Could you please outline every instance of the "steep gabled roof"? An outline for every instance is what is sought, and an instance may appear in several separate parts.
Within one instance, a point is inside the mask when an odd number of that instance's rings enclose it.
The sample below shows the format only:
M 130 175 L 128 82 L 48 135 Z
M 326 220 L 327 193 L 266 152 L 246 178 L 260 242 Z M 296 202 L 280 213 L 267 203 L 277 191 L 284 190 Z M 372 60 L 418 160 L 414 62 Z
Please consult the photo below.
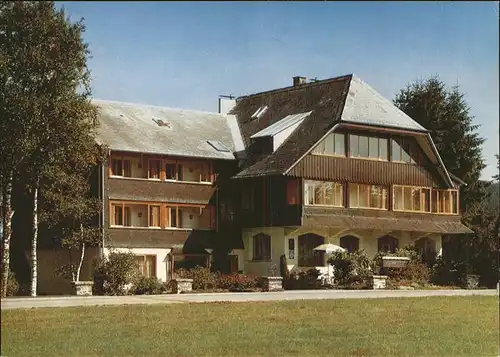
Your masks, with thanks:
M 353 74 L 344 76 L 252 95 L 238 98 L 236 106 L 232 112 L 237 116 L 245 146 L 248 149 L 252 137 L 264 132 L 285 116 L 310 111 L 312 112 L 276 151 L 254 162 L 249 159 L 243 170 L 235 177 L 239 178 L 278 174 L 285 174 L 305 156 L 310 152 L 315 145 L 340 124 L 354 124 L 379 127 L 392 128 L 419 133 L 425 133 L 428 138 L 429 152 L 438 166 L 438 170 L 443 178 L 449 185 L 454 186 L 427 130 L 364 82 Z M 252 114 L 265 105 L 267 109 L 265 114 L 259 118 L 252 118 Z
M 352 75 L 352 79 L 350 83 L 349 92 L 343 110 L 341 118 L 342 122 L 347 122 L 364 125 L 372 125 L 393 128 L 426 132 L 427 130 L 398 108 L 389 100 L 377 92 L 370 86 L 355 75 Z
M 236 176 L 243 177 L 276 174 L 281 174 L 296 161 L 330 129 L 340 120 L 343 107 L 348 91 L 351 75 L 347 75 L 314 83 L 270 91 L 238 98 L 236 104 L 231 113 L 236 115 L 246 150 L 250 147 L 251 136 L 283 119 L 288 116 L 302 113 L 311 112 L 276 151 L 256 162 L 248 160 L 245 169 Z M 259 108 L 268 107 L 267 111 L 261 116 L 257 118 L 251 117 Z
M 99 100 L 93 100 L 99 111 L 99 119 L 100 125 L 97 131 L 97 142 L 108 145 L 111 150 L 180 156 L 220 159 L 235 159 L 235 142 L 228 118 L 224 115 L 216 113 L 143 105 Z M 208 141 L 217 141 L 230 150 L 217 150 L 218 144 L 212 145 Z

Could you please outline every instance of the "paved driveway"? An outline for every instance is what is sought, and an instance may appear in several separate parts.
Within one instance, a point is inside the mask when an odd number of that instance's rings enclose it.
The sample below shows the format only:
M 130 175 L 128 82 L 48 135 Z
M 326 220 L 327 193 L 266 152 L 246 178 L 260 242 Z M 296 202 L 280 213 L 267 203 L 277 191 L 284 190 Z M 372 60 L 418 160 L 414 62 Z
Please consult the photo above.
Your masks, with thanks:
M 162 295 L 118 296 L 95 296 L 83 297 L 69 296 L 39 297 L 33 298 L 29 297 L 9 298 L 1 300 L 1 309 L 38 308 L 49 307 L 92 306 L 101 305 L 158 304 L 216 302 L 274 301 L 320 299 L 350 299 L 402 297 L 449 296 L 469 296 L 473 295 L 492 296 L 498 296 L 497 290 L 416 290 L 412 291 L 392 290 L 304 290 L 302 291 L 266 292 L 250 293 L 216 293 L 196 294 Z

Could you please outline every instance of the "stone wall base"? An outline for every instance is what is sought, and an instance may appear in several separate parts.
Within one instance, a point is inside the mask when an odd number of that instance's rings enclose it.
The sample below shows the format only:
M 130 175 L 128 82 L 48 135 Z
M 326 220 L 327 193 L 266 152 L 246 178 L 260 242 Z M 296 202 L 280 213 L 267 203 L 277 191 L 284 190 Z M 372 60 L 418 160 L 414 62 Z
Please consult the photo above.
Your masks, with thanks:
M 384 275 L 373 275 L 370 279 L 371 284 L 373 289 L 375 290 L 380 289 L 385 289 L 386 287 L 386 281 L 388 277 Z
M 93 281 L 74 281 L 70 283 L 72 284 L 73 294 L 79 296 L 91 296 L 92 294 Z
M 262 277 L 262 285 L 263 291 L 282 291 L 283 289 L 282 280 L 284 279 L 281 277 Z
M 191 292 L 192 290 L 192 285 L 193 279 L 174 279 L 171 281 L 172 287 L 172 293 L 175 294 L 179 294 L 185 292 Z

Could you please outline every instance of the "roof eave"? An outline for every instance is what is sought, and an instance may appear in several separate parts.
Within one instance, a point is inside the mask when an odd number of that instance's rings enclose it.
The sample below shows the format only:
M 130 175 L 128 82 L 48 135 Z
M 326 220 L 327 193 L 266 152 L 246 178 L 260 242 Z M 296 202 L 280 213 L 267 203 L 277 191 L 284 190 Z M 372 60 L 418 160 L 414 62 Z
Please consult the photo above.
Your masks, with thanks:
M 438 170 L 441 169 L 443 172 L 448 185 L 451 187 L 449 188 L 454 188 L 454 185 L 452 180 L 443 162 L 432 138 L 429 132 L 427 135 L 428 138 L 435 155 L 438 160 L 439 165 Z
M 202 156 L 193 155 L 185 154 L 179 155 L 181 154 L 162 153 L 156 152 L 152 152 L 136 150 L 126 150 L 113 148 L 108 146 L 108 150 L 111 151 L 128 152 L 137 154 L 154 155 L 161 155 L 179 157 L 184 157 L 197 159 L 214 160 L 223 160 L 227 161 L 238 160 L 234 155 L 236 154 L 232 153 L 233 157 L 233 158 L 224 157 Z
M 405 127 L 389 126 L 380 125 L 376 124 L 362 123 L 342 119 L 340 123 L 341 124 L 355 125 L 357 126 L 372 127 L 381 129 L 385 129 L 402 131 L 408 131 L 413 133 L 424 134 L 428 134 L 429 132 L 430 131 L 424 128 L 422 129 L 409 128 Z

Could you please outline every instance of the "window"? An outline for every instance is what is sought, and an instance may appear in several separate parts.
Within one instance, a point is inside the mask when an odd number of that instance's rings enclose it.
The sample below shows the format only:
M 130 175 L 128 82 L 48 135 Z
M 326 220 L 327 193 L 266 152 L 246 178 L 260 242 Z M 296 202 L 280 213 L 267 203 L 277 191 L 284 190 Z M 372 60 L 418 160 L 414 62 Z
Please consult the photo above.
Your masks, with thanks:
M 160 172 L 161 164 L 161 160 L 157 159 L 150 159 L 149 162 L 148 178 L 151 179 L 160 179 Z
M 393 210 L 398 211 L 430 212 L 431 212 L 430 201 L 430 188 L 425 188 L 405 186 L 394 186 L 393 191 Z
M 293 205 L 298 204 L 298 199 L 299 195 L 298 190 L 299 187 L 297 179 L 289 179 L 287 182 L 287 202 L 289 205 Z
M 149 208 L 149 227 L 160 227 L 160 206 L 154 206 L 150 205 Z
M 136 261 L 139 272 L 142 276 L 147 277 L 156 277 L 156 255 L 137 255 L 136 257 Z
M 351 236 L 345 236 L 340 238 L 340 246 L 345 249 L 350 253 L 351 253 L 355 252 L 359 250 L 359 240 L 357 237 Z
M 289 240 L 288 238 L 288 259 L 295 259 L 295 240 L 294 238 L 290 238 Z
M 317 247 L 325 243 L 325 239 L 321 236 L 314 234 L 306 234 L 298 236 L 298 266 L 303 267 L 307 267 L 324 266 L 325 262 L 324 260 L 325 256 L 325 252 L 321 251 L 313 250 Z
M 179 181 L 183 181 L 183 168 L 181 164 L 178 164 L 177 167 L 177 180 Z
M 328 155 L 345 156 L 345 134 L 339 133 L 329 133 L 326 137 L 321 143 L 319 143 L 313 151 L 313 153 L 323 155 Z
M 210 164 L 204 164 L 201 169 L 200 178 L 200 182 L 212 182 L 212 165 Z
M 131 210 L 129 206 L 125 206 L 123 203 L 113 203 L 115 204 L 111 204 L 111 220 L 110 224 L 113 226 L 131 226 Z
M 174 163 L 166 163 L 166 179 L 169 180 L 175 180 L 177 179 L 176 172 L 176 164 Z
M 113 219 L 111 223 L 112 225 L 119 226 L 123 226 L 123 205 L 121 204 L 112 204 L 111 207 L 112 207 L 112 211 Z
M 458 190 L 442 190 L 432 189 L 432 212 L 442 214 L 459 214 L 458 203 L 459 205 L 458 198 Z
M 386 252 L 395 253 L 395 252 L 398 247 L 398 239 L 394 237 L 390 236 L 384 236 L 379 238 L 378 239 L 378 251 L 381 252 Z
M 318 205 L 338 207 L 344 207 L 343 198 L 343 185 L 339 183 L 332 182 L 326 181 L 318 181 L 306 180 L 304 192 L 305 192 L 305 201 L 307 205 Z
M 169 207 L 167 208 L 168 216 L 168 222 L 167 226 L 171 228 L 180 228 L 183 226 L 181 225 L 182 219 L 182 210 L 177 207 Z
M 112 159 L 111 170 L 111 176 L 131 177 L 131 160 L 127 159 L 124 159 L 120 157 L 121 158 L 114 158 Z
M 267 260 L 271 259 L 271 237 L 265 234 L 259 233 L 253 237 L 253 260 Z
M 349 186 L 349 207 L 354 208 L 362 208 L 383 209 L 387 209 L 387 190 L 384 186 L 358 184 L 350 183 Z
M 418 148 L 413 138 L 407 137 L 398 137 L 391 140 L 391 161 L 396 162 L 402 162 L 412 164 L 416 164 L 421 162 L 420 150 Z
M 254 208 L 254 201 L 253 188 L 249 187 L 241 191 L 241 197 L 242 209 L 245 210 L 253 210 Z
M 123 174 L 123 160 L 121 159 L 112 159 L 112 175 L 115 176 L 122 176 Z
M 364 136 L 349 134 L 350 152 L 350 157 L 366 158 L 387 161 L 388 159 L 388 139 L 384 138 L 374 137 L 368 136 Z
M 434 263 L 436 256 L 435 247 L 435 243 L 427 237 L 422 237 L 415 242 L 415 247 L 417 250 L 419 254 L 422 261 L 428 263 Z

